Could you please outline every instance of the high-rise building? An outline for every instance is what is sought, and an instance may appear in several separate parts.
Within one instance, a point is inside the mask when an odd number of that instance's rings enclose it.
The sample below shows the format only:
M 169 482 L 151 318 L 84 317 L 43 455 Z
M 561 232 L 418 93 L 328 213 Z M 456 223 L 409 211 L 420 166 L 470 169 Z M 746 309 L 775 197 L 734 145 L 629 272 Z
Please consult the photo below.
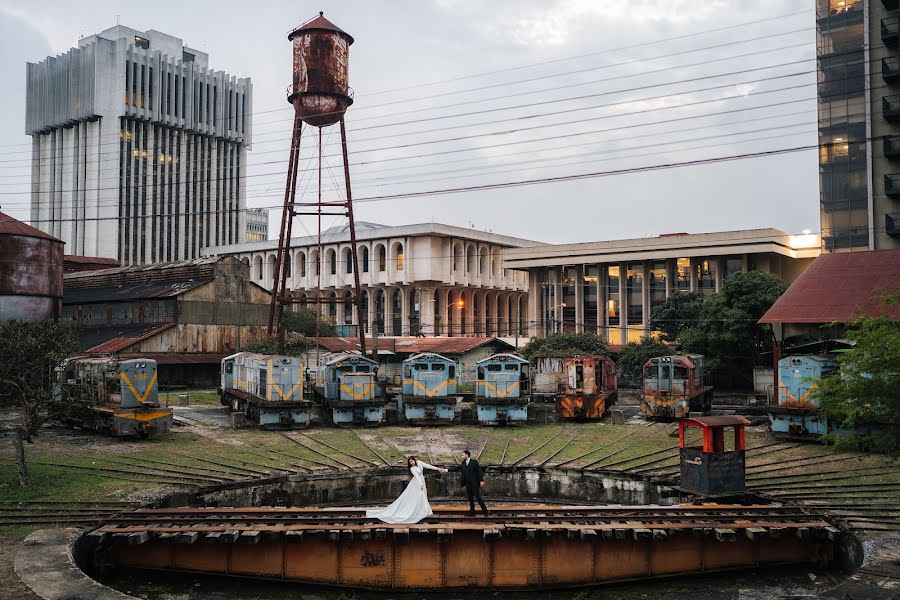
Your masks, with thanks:
M 900 69 L 900 17 L 897 0 L 816 0 L 817 34 L 821 238 L 824 252 L 833 252 L 893 248 L 900 248 L 900 134 Z
M 208 54 L 185 46 L 181 39 L 153 30 L 142 32 L 119 25 L 79 40 L 78 48 L 27 66 L 26 132 L 33 140 L 31 224 L 66 242 L 66 254 L 114 258 L 124 265 L 193 259 L 207 246 L 242 242 L 245 230 L 244 218 L 246 154 L 251 142 L 252 85 L 249 78 L 239 78 L 208 68 Z
M 266 241 L 268 238 L 268 227 L 269 213 L 268 209 L 256 208 L 250 208 L 246 210 L 246 221 L 245 242 L 255 242 Z

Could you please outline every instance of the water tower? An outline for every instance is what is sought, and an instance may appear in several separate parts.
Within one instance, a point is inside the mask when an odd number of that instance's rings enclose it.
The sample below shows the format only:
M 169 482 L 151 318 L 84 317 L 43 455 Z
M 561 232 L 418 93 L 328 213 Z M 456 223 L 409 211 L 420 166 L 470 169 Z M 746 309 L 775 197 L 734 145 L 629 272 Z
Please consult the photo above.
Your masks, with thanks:
M 289 251 L 293 220 L 295 216 L 312 215 L 318 217 L 318 257 L 322 258 L 322 217 L 329 215 L 346 216 L 349 222 L 354 291 L 349 301 L 355 304 L 361 350 L 364 355 L 365 351 L 357 245 L 353 212 L 344 113 L 353 102 L 349 79 L 349 47 L 354 41 L 352 37 L 320 14 L 294 29 L 287 35 L 293 46 L 293 73 L 292 82 L 288 89 L 288 101 L 293 105 L 295 113 L 286 187 L 275 270 L 269 326 L 269 336 L 277 333 L 282 340 L 284 335 L 281 319 L 284 305 L 294 301 L 286 292 L 286 281 L 289 274 L 285 256 Z M 343 166 L 346 194 L 344 199 L 322 201 L 322 129 L 338 123 L 340 127 Z M 318 146 L 318 187 L 316 200 L 295 202 L 301 135 L 304 126 L 317 128 Z M 344 300 L 324 297 L 321 293 L 321 268 L 319 268 L 315 295 L 305 297 L 303 302 L 316 304 Z

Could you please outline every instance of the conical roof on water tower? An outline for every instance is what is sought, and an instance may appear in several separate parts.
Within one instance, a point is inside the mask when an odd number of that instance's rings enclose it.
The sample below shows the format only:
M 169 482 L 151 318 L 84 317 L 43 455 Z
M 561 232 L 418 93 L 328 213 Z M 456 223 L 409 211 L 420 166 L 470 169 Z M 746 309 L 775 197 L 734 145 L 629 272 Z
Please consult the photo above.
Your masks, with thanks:
M 346 110 L 353 102 L 349 82 L 349 47 L 354 41 L 352 37 L 332 23 L 320 12 L 318 16 L 292 30 L 287 36 L 293 45 L 293 79 L 287 100 L 293 104 L 304 122 L 317 127 L 324 127 L 340 121 Z

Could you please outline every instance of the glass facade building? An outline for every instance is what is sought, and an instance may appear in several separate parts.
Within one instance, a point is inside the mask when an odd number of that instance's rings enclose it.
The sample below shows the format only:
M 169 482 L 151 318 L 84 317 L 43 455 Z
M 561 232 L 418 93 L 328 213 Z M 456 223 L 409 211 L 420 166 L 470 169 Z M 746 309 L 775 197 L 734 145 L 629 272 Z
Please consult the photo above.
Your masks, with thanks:
M 894 191 L 894 181 L 900 182 L 900 137 L 894 135 L 900 122 L 900 59 L 896 50 L 900 37 L 900 16 L 897 0 L 816 0 L 816 28 L 817 48 L 821 239 L 823 252 L 840 252 L 900 247 L 899 231 L 894 224 L 900 210 L 900 186 Z

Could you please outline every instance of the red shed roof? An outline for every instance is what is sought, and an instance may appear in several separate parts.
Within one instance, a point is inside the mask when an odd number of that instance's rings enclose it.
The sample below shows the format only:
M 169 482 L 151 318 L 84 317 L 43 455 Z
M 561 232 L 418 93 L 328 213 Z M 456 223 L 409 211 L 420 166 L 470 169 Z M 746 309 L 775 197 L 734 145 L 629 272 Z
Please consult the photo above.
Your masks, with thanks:
M 354 40 L 352 36 L 335 25 L 330 21 L 324 17 L 324 13 L 320 11 L 319 15 L 302 24 L 291 31 L 288 36 L 288 39 L 292 39 L 295 34 L 301 31 L 312 30 L 318 30 L 333 31 L 342 34 L 348 38 L 348 45 L 352 44 Z
M 861 314 L 872 316 L 888 314 L 896 320 L 900 320 L 900 306 L 886 312 L 879 297 L 881 291 L 895 287 L 900 281 L 900 250 L 884 250 L 819 255 L 762 317 L 760 323 L 817 323 L 846 322 Z
M 62 241 L 36 228 L 26 224 L 0 211 L 0 234 L 15 235 L 46 239 L 62 243 Z

